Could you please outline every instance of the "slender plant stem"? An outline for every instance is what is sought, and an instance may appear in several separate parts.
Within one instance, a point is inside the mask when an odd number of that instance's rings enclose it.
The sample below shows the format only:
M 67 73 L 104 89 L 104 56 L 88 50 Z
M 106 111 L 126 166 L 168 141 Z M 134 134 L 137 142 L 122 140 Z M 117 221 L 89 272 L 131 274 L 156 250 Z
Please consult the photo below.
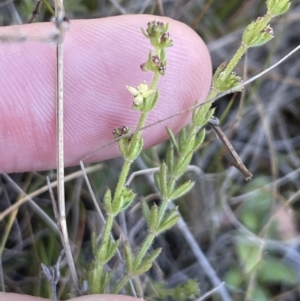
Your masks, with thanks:
M 154 75 L 152 82 L 150 86 L 151 89 L 155 89 L 157 86 L 160 75 L 158 72 L 155 72 Z
M 151 233 L 149 233 L 144 242 L 140 250 L 139 251 L 137 256 L 134 261 L 134 265 L 133 269 L 138 269 L 141 262 L 145 256 L 148 250 L 152 244 L 155 238 L 155 235 Z M 119 293 L 119 292 L 127 283 L 127 282 L 131 280 L 132 276 L 132 275 L 127 274 L 122 278 L 115 288 L 114 287 L 113 293 Z
M 103 242 L 104 244 L 107 243 L 110 237 L 112 227 L 113 227 L 114 216 L 110 215 L 108 215 L 107 220 L 105 226 L 103 237 Z
M 170 200 L 163 199 L 163 200 L 159 208 L 158 224 L 160 224 L 162 220 L 165 215 L 165 211 L 166 212 L 169 201 Z
M 78 288 L 78 280 L 74 262 L 73 259 L 68 235 L 66 219 L 65 202 L 64 177 L 64 111 L 63 78 L 63 48 L 64 26 L 63 22 L 64 14 L 63 0 L 55 0 L 55 12 L 56 20 L 58 23 L 57 25 L 61 35 L 61 41 L 59 41 L 56 48 L 57 62 L 57 70 L 56 93 L 56 119 L 57 141 L 57 180 L 58 194 L 59 216 L 59 220 L 63 244 L 67 260 L 70 270 L 73 282 L 75 287 Z
M 120 281 L 114 289 L 113 289 L 112 293 L 114 294 L 118 294 L 120 291 L 127 283 L 131 278 L 130 275 L 125 275 Z
M 134 268 L 138 268 L 142 260 L 145 256 L 148 250 L 152 244 L 155 238 L 155 235 L 153 233 L 149 233 L 146 238 L 141 247 L 134 261 Z
M 243 55 L 244 55 L 247 49 L 247 48 L 243 43 L 238 49 L 228 64 L 223 72 L 224 79 L 226 79 L 228 76 L 232 71 L 238 63 Z
M 121 170 L 117 186 L 115 191 L 114 200 L 113 202 L 119 198 L 122 193 L 122 190 L 126 182 L 128 174 L 129 173 L 132 162 L 133 161 L 127 160 L 126 159 Z
M 118 183 L 116 189 L 114 197 L 114 201 L 121 195 L 122 191 L 123 188 L 126 182 L 130 169 L 132 162 L 133 161 L 129 160 L 126 159 L 123 165 L 120 175 Z M 140 117 L 139 120 L 137 127 L 138 129 L 142 128 L 145 124 L 148 113 L 145 113 L 143 112 Z M 140 139 L 141 134 L 142 133 L 138 132 L 132 137 L 132 144 L 135 144 L 136 140 L 139 139 Z
M 55 14 L 54 10 L 52 8 L 48 3 L 46 0 L 42 0 L 43 3 L 46 7 L 49 12 L 53 15 Z

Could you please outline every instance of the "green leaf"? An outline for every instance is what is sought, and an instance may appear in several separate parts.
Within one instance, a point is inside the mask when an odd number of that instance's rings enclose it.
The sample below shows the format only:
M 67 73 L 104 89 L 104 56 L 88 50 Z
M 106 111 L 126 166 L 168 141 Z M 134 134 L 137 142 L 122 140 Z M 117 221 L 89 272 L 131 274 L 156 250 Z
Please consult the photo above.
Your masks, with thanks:
M 211 119 L 214 114 L 215 110 L 215 108 L 211 108 L 206 114 L 204 122 L 205 122 L 205 126 L 207 124 L 210 119 Z M 209 108 L 211 105 L 211 103 L 209 103 Z
M 267 0 L 267 3 L 268 13 L 272 15 L 273 16 L 277 16 L 282 14 L 286 12 L 290 8 L 291 2 L 288 0 Z
M 261 46 L 268 42 L 269 41 L 274 37 L 272 28 L 267 24 L 268 20 L 267 18 L 257 18 L 257 20 L 248 25 L 244 32 L 242 39 L 242 43 L 246 48 L 250 47 L 254 47 Z
M 175 200 L 179 198 L 184 195 L 192 189 L 195 183 L 195 182 L 192 181 L 188 181 L 181 185 L 172 192 L 168 197 L 171 200 Z
M 103 266 L 97 262 L 94 261 L 92 266 L 88 273 L 88 279 L 89 293 L 92 294 L 100 293 L 104 293 L 110 279 L 110 273 L 106 272 L 103 270 Z
M 122 194 L 116 197 L 115 195 L 112 205 L 111 215 L 114 216 L 118 215 L 121 210 L 122 206 L 122 205 L 124 202 L 124 198 Z
M 178 146 L 178 148 L 179 154 L 184 153 L 186 144 L 186 133 L 187 129 L 185 126 L 184 129 L 183 127 L 179 133 Z
M 138 157 L 141 152 L 143 148 L 143 138 L 140 136 L 135 140 L 133 137 L 130 144 L 130 148 L 128 152 L 128 156 L 124 158 L 134 161 L 137 157 Z M 139 134 L 138 132 L 136 135 Z
M 150 221 L 150 215 L 151 213 L 148 205 L 146 201 L 143 200 L 142 203 L 142 211 L 146 220 L 146 221 L 149 227 Z
M 153 251 L 143 259 L 142 264 L 149 264 L 149 263 L 153 264 L 154 260 L 158 257 L 161 252 L 162 248 L 157 248 L 157 249 Z
M 174 226 L 176 224 L 180 217 L 179 215 L 178 215 L 173 218 L 167 221 L 164 220 L 161 224 L 157 232 L 157 235 L 163 232 L 168 230 Z
M 185 153 L 192 151 L 193 151 L 193 146 L 195 142 L 196 134 L 194 131 L 190 131 L 189 136 L 187 138 L 186 144 Z
M 213 114 L 210 112 L 211 102 L 207 102 L 209 103 L 202 104 L 195 115 L 193 122 L 194 125 L 198 128 L 200 128 L 206 125 L 207 122 L 210 118 L 210 114 Z
M 119 149 L 122 155 L 125 159 L 127 159 L 128 153 L 128 148 L 129 144 L 128 143 L 128 139 L 124 138 L 121 138 L 118 142 Z
M 189 165 L 193 155 L 193 152 L 190 152 L 184 157 L 181 156 L 175 165 L 174 168 L 173 174 L 174 178 L 178 179 L 186 170 L 188 166 Z
M 133 264 L 133 256 L 131 248 L 129 243 L 127 241 L 124 246 L 125 262 L 126 260 L 127 272 L 130 274 L 132 272 Z
M 111 190 L 108 188 L 105 193 L 104 198 L 104 203 L 107 213 L 111 213 L 112 209 L 112 205 L 111 203 L 112 201 Z
M 137 269 L 133 271 L 133 273 L 134 275 L 132 276 L 136 276 L 144 274 L 152 267 L 152 263 L 149 263 L 145 264 L 141 264 L 141 266 Z
M 160 167 L 159 176 L 160 186 L 161 190 L 160 191 L 163 198 L 167 196 L 168 191 L 167 190 L 167 166 L 165 162 L 162 162 Z
M 226 273 L 225 278 L 225 283 L 236 288 L 241 287 L 241 284 L 244 279 L 243 273 L 241 269 L 239 268 L 232 268 Z
M 120 208 L 120 211 L 124 211 L 125 210 L 131 205 L 133 201 L 136 196 L 132 189 L 126 187 L 122 189 L 122 191 L 123 201 Z
M 109 272 L 103 272 L 103 274 L 101 278 L 100 279 L 99 288 L 97 292 L 98 293 L 104 293 L 106 288 L 108 285 L 111 275 Z
M 243 212 L 241 214 L 241 219 L 246 228 L 255 233 L 259 232 L 259 229 L 261 218 L 257 213 L 249 210 L 243 210 Z
M 192 124 L 194 124 L 194 119 L 195 121 L 196 114 L 199 109 L 196 108 L 192 110 Z M 193 106 L 196 106 L 197 105 L 197 101 L 195 101 Z
M 205 138 L 206 132 L 204 127 L 200 132 L 198 136 L 195 141 L 193 149 L 194 151 L 198 150 L 198 149 L 202 144 Z
M 263 249 L 260 245 L 241 242 L 237 245 L 237 250 L 243 264 L 245 273 L 250 273 L 257 268 L 260 263 L 262 259 L 262 255 Z
M 224 92 L 230 89 L 234 89 L 236 87 L 240 86 L 241 82 L 242 84 L 242 79 L 239 75 L 238 77 L 233 71 L 226 76 L 222 72 L 221 75 L 214 81 L 213 86 L 214 84 L 214 89 L 218 90 L 220 92 Z M 239 88 L 236 88 L 235 91 L 242 91 L 243 87 Z
M 157 89 L 156 92 L 154 96 L 151 96 L 152 100 L 151 98 L 149 102 L 148 99 L 145 101 L 146 106 L 144 110 L 141 111 L 146 112 L 148 112 L 152 110 L 155 106 L 159 98 L 159 92 Z
M 251 296 L 248 296 L 252 299 L 250 300 L 261 301 L 270 301 L 272 299 L 265 287 L 262 286 L 258 284 L 256 284 L 255 288 L 252 293 Z
M 166 162 L 169 173 L 172 174 L 174 167 L 174 148 L 172 143 L 169 143 L 167 150 L 166 158 Z
M 151 206 L 150 215 L 149 224 L 149 228 L 151 232 L 155 233 L 157 229 L 158 217 L 158 208 L 156 204 L 154 204 Z
M 259 280 L 269 283 L 276 283 L 294 286 L 295 284 L 296 286 L 298 282 L 296 273 L 292 266 L 285 264 L 279 260 L 273 258 L 269 258 L 264 260 L 263 259 L 262 263 L 259 268 L 257 276 Z
M 109 241 L 102 241 L 102 242 L 100 246 L 101 247 L 98 247 L 97 251 L 96 256 L 95 256 L 98 263 L 102 265 L 106 263 L 106 257 L 107 251 L 109 247 L 108 244 L 109 246 Z
M 168 127 L 166 127 L 166 129 L 172 144 L 175 148 L 178 152 L 178 146 L 177 141 L 174 134 L 170 128 Z
M 105 259 L 106 263 L 114 256 L 119 245 L 119 240 L 113 241 L 114 240 L 109 240 L 108 244 L 107 245 L 106 255 Z
M 180 217 L 180 216 L 178 213 L 177 207 L 175 207 L 169 212 L 168 212 L 159 225 L 157 230 L 157 234 L 161 233 L 173 227 L 177 222 Z
M 160 182 L 160 174 L 161 173 L 157 172 L 154 174 L 154 178 L 155 184 L 159 191 L 163 190 L 162 189 Z

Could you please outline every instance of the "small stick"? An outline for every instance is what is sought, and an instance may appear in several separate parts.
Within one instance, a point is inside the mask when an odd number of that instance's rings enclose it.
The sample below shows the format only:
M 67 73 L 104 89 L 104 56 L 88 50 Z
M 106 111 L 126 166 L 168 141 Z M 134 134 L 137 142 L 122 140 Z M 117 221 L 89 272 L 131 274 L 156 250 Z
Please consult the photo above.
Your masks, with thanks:
M 57 183 L 58 203 L 59 219 L 58 223 L 62 234 L 62 242 L 70 271 L 74 286 L 79 290 L 78 279 L 69 240 L 66 218 L 65 200 L 64 177 L 64 102 L 63 65 L 64 60 L 63 51 L 63 41 L 65 30 L 63 22 L 65 19 L 63 0 L 55 0 L 55 22 L 56 26 L 59 31 L 62 40 L 57 43 L 56 50 L 56 129 L 57 165 Z
M 218 125 L 219 121 L 216 117 L 213 116 L 208 122 L 211 127 L 215 133 L 219 138 L 227 149 L 231 156 L 233 160 L 231 164 L 239 170 L 245 177 L 246 181 L 250 180 L 253 176 L 253 175 L 246 167 L 240 158 L 230 142 L 224 133 Z
M 42 0 L 37 0 L 36 3 L 35 7 L 30 18 L 27 23 L 29 24 L 33 22 L 38 16 L 40 12 L 42 5 Z

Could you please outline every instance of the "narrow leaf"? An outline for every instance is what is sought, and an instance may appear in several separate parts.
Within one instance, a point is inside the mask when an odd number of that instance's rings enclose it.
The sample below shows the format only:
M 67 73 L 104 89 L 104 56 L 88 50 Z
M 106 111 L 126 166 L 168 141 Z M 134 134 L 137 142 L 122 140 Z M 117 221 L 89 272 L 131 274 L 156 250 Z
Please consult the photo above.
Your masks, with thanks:
M 195 121 L 194 124 L 199 128 L 203 127 L 207 123 L 210 118 L 210 117 L 208 118 L 209 114 L 207 117 L 208 111 L 209 111 L 211 106 L 211 102 L 210 102 L 202 105 L 199 109 L 195 117 Z
M 178 206 L 175 207 L 170 211 L 167 213 L 166 214 L 164 218 L 161 223 L 162 224 L 169 221 L 169 220 L 173 219 L 173 218 L 178 216 Z
M 111 276 L 110 273 L 106 272 L 105 271 L 100 279 L 100 282 L 99 289 L 97 293 L 104 293 L 107 286 Z
M 111 203 L 112 201 L 111 190 L 109 189 L 107 189 L 104 196 L 104 203 L 107 213 L 111 213 L 112 209 Z
M 186 170 L 188 166 L 189 165 L 192 158 L 193 152 L 189 152 L 184 158 L 181 157 L 177 162 L 174 167 L 173 175 L 175 178 L 179 178 Z
M 180 153 L 184 152 L 186 144 L 186 127 L 185 127 L 183 128 L 182 128 L 179 134 L 179 136 L 178 143 L 179 141 L 178 152 Z
M 151 213 L 148 205 L 146 201 L 143 200 L 142 203 L 142 211 L 148 225 L 150 224 L 150 215 Z
M 166 162 L 168 169 L 169 173 L 172 174 L 174 167 L 174 147 L 172 143 L 169 143 L 166 156 Z
M 155 184 L 159 191 L 161 192 L 160 176 L 159 172 L 157 172 L 154 174 L 154 178 Z
M 190 132 L 189 136 L 187 137 L 185 151 L 184 149 L 184 153 L 187 153 L 193 151 L 193 147 L 195 142 L 196 137 L 196 133 L 194 132 Z
M 128 274 L 130 274 L 132 272 L 133 264 L 133 257 L 131 248 L 128 242 L 126 242 L 124 246 L 124 250 L 125 258 L 127 269 Z
M 151 263 L 152 264 L 157 257 L 158 257 L 161 252 L 162 248 L 157 248 L 157 249 L 153 251 L 143 259 L 143 264 L 147 264 Z
M 150 218 L 149 223 L 149 228 L 151 232 L 155 232 L 157 227 L 158 217 L 158 208 L 156 204 L 153 204 L 151 208 Z
M 164 220 L 161 224 L 157 232 L 159 233 L 157 234 L 159 234 L 165 231 L 170 229 L 171 228 L 176 224 L 180 217 L 178 214 L 177 216 L 176 216 L 171 219 L 170 219 L 167 221 Z
M 167 132 L 171 141 L 171 143 L 175 148 L 178 152 L 178 144 L 174 134 L 170 128 L 168 127 L 166 127 Z
M 215 108 L 211 108 L 207 113 L 205 117 L 204 124 L 207 124 L 210 119 L 211 119 L 214 114 L 215 110 Z M 212 104 L 210 103 L 209 103 L 210 105 Z
M 135 143 L 130 144 L 130 148 L 128 152 L 128 159 L 130 160 L 134 160 L 138 157 L 141 152 L 143 148 L 143 138 L 141 137 L 139 137 Z
M 119 141 L 118 139 L 118 143 L 119 149 L 122 155 L 126 160 L 128 156 L 128 140 L 123 138 L 122 137 Z
M 157 89 L 156 92 L 154 96 L 152 96 L 153 98 L 149 103 L 148 101 L 147 106 L 144 111 L 147 112 L 151 111 L 153 109 L 157 102 L 159 97 L 159 92 Z
M 120 207 L 120 211 L 123 211 L 127 209 L 132 203 L 136 195 L 131 189 L 125 187 L 122 191 L 123 201 Z
M 179 198 L 184 195 L 192 189 L 195 183 L 196 182 L 190 181 L 188 181 L 181 185 L 173 191 L 169 197 L 170 200 L 175 200 Z
M 144 274 L 152 267 L 152 264 L 150 263 L 146 264 L 144 264 L 143 266 L 143 264 L 137 269 L 133 271 L 133 276 L 136 276 Z
M 115 197 L 113 201 L 112 206 L 111 214 L 114 216 L 116 216 L 121 210 L 122 206 L 124 202 L 124 198 L 122 194 L 117 197 Z
M 167 166 L 165 162 L 162 162 L 160 168 L 159 174 L 161 191 L 162 197 L 166 197 L 167 193 Z
M 119 245 L 119 240 L 114 241 L 110 240 L 110 242 L 109 242 L 106 254 L 106 262 L 107 262 L 114 256 Z
M 196 151 L 202 144 L 204 140 L 206 132 L 204 127 L 200 132 L 196 140 L 195 141 L 193 150 Z

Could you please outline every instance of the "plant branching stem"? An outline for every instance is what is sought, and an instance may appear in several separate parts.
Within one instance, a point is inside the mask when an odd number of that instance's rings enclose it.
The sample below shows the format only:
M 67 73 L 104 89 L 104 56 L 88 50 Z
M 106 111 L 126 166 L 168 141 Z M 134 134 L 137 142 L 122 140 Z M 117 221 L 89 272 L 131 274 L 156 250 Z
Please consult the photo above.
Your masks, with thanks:
M 141 262 L 145 256 L 152 244 L 155 238 L 155 235 L 153 233 L 149 233 L 143 243 L 134 261 L 135 268 L 138 268 Z
M 119 179 L 115 192 L 113 199 L 112 206 L 113 206 L 114 201 L 115 201 L 122 195 L 123 189 L 127 180 L 131 165 L 134 161 L 125 159 L 125 161 L 121 170 Z M 103 238 L 102 242 L 107 242 L 109 239 L 111 231 L 113 226 L 113 222 L 115 217 L 114 215 L 109 215 L 106 222 L 105 227 Z M 142 112 L 139 119 L 137 127 L 139 129 L 143 128 L 145 125 L 148 114 L 148 112 Z M 155 89 L 157 85 L 159 77 L 159 73 L 157 71 L 154 75 L 151 85 L 150 84 L 151 89 Z M 134 144 L 139 138 L 140 140 L 141 132 L 137 132 L 132 138 L 132 139 L 131 143 Z M 120 284 L 121 282 L 116 286 L 121 288 L 124 286 Z M 130 280 L 129 276 L 128 279 L 125 283 Z
M 107 218 L 104 231 L 103 238 L 103 243 L 108 242 L 109 238 L 110 238 L 111 230 L 113 226 L 114 216 L 112 215 L 108 215 Z
M 132 269 L 138 269 L 140 264 L 147 253 L 153 242 L 155 238 L 155 236 L 153 233 L 149 233 L 147 236 L 134 261 L 134 268 Z M 116 294 L 119 293 L 122 288 L 126 285 L 128 281 L 130 281 L 133 276 L 136 276 L 134 275 L 130 275 L 128 274 L 123 277 L 114 289 L 113 292 L 114 293 Z
M 230 73 L 231 73 L 247 50 L 247 47 L 243 44 L 242 43 L 228 64 L 223 72 L 223 74 L 222 76 L 226 79 Z

